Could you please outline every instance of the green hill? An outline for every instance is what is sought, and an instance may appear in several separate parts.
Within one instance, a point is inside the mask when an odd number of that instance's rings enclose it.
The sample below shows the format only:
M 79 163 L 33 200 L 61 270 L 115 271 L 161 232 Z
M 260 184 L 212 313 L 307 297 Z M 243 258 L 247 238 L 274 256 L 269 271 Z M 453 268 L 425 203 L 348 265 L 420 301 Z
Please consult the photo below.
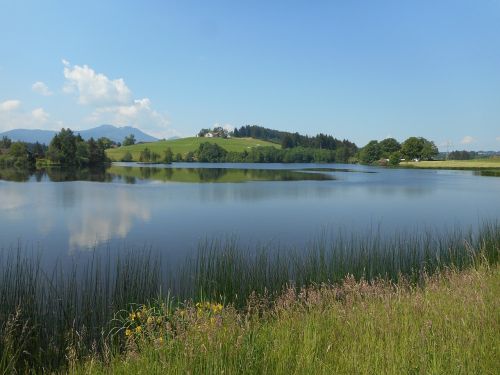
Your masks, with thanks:
M 279 144 L 252 138 L 215 138 L 193 137 L 179 139 L 144 143 L 129 146 L 125 146 L 106 150 L 107 156 L 113 161 L 120 161 L 127 152 L 130 152 L 134 161 L 138 161 L 141 151 L 147 148 L 152 152 L 154 152 L 162 156 L 167 148 L 170 148 L 174 154 L 180 153 L 184 156 L 190 151 L 195 152 L 201 143 L 206 142 L 215 143 L 222 147 L 228 151 L 232 151 L 241 152 L 249 149 L 253 147 L 266 146 L 272 146 L 276 148 L 282 148 Z

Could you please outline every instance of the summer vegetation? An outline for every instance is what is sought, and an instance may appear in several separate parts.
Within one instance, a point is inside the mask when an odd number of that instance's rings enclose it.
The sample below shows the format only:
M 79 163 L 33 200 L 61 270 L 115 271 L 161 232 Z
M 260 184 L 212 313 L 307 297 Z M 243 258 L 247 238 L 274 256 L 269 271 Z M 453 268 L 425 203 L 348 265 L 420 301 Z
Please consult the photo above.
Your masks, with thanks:
M 38 259 L 20 249 L 5 249 L 0 265 L 0 368 L 5 373 L 34 371 L 72 373 L 287 373 L 497 373 L 500 318 L 498 314 L 500 223 L 484 223 L 476 232 L 456 231 L 445 233 L 407 233 L 388 238 L 375 233 L 364 235 L 337 235 L 334 239 L 319 238 L 302 251 L 270 248 L 244 249 L 234 240 L 202 242 L 196 255 L 186 259 L 184 265 L 168 271 L 155 253 L 131 251 L 125 255 L 92 256 L 85 265 L 45 270 Z
M 84 167 L 90 166 L 93 167 L 102 165 L 108 161 L 105 152 L 106 149 L 112 147 L 115 143 L 106 138 L 99 138 L 97 141 L 91 138 L 85 142 L 79 134 L 75 135 L 70 129 L 62 129 L 59 133 L 55 135 L 48 147 L 39 143 L 31 144 L 20 142 L 13 142 L 5 136 L 0 143 L 0 150 L 6 150 L 0 154 L 0 167 L 12 167 L 33 168 L 37 165 L 56 165 L 61 166 Z

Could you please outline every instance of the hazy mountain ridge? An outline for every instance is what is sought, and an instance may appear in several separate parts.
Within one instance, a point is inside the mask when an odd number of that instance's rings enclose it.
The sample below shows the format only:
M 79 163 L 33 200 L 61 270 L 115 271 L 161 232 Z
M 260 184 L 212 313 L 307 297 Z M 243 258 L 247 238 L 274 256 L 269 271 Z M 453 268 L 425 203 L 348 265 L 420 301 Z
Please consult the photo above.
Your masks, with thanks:
M 115 142 L 122 142 L 125 137 L 133 133 L 137 142 L 152 142 L 158 140 L 158 139 L 140 130 L 140 129 L 129 126 L 118 127 L 111 125 L 102 125 L 94 128 L 83 130 L 74 130 L 74 133 L 79 133 L 83 139 L 87 140 L 91 138 L 97 139 L 101 137 L 105 137 L 110 139 Z M 39 142 L 48 145 L 54 136 L 59 131 L 35 129 L 15 129 L 0 133 L 0 138 L 6 136 L 15 141 L 21 141 L 31 143 Z

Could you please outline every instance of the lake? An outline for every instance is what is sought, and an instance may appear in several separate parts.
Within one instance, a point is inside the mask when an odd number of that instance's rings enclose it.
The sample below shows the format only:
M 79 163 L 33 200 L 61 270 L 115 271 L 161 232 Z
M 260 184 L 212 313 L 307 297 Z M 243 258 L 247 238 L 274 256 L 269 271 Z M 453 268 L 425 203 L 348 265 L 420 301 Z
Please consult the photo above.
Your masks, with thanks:
M 205 239 L 236 237 L 239 242 L 252 247 L 265 244 L 299 247 L 325 233 L 334 236 L 338 233 L 380 233 L 384 235 L 409 231 L 428 231 L 475 227 L 485 220 L 498 220 L 500 216 L 500 178 L 479 175 L 471 171 L 392 169 L 354 165 L 328 164 L 220 164 L 176 163 L 169 165 L 142 165 L 134 163 L 115 163 L 104 171 L 69 171 L 53 170 L 35 173 L 4 170 L 0 171 L 0 247 L 4 249 L 17 248 L 19 243 L 25 248 L 40 251 L 49 259 L 85 252 L 94 248 L 136 249 L 153 248 L 172 260 L 183 258 Z

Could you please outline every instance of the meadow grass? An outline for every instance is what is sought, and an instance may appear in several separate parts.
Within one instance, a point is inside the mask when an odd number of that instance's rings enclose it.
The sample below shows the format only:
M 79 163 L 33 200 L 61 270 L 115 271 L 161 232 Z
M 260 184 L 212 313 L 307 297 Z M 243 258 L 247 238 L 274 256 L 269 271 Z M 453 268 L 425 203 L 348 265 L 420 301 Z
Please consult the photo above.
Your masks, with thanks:
M 447 160 L 435 161 L 405 162 L 401 162 L 400 166 L 405 167 L 409 167 L 427 169 L 495 169 L 500 168 L 500 157 L 495 157 L 491 158 L 478 159 L 464 160 Z
M 189 151 L 194 152 L 198 149 L 200 144 L 206 142 L 217 144 L 228 151 L 241 152 L 248 150 L 253 147 L 266 146 L 271 146 L 279 149 L 282 147 L 278 144 L 252 138 L 215 138 L 193 137 L 137 144 L 136 145 L 119 147 L 106 150 L 106 155 L 113 161 L 120 161 L 127 152 L 130 152 L 134 161 L 139 161 L 140 153 L 146 148 L 162 156 L 168 147 L 175 154 L 180 153 L 184 157 Z
M 380 279 L 370 283 L 347 277 L 341 285 L 319 285 L 297 290 L 293 288 L 287 289 L 272 304 L 266 297 L 252 298 L 244 311 L 226 306 L 216 313 L 207 313 L 207 308 L 185 307 L 169 315 L 167 329 L 160 336 L 153 334 L 162 331 L 157 326 L 149 331 L 146 325 L 143 332 L 129 335 L 127 351 L 104 362 L 91 358 L 84 363 L 74 364 L 69 372 L 77 374 L 321 374 L 497 374 L 500 370 L 500 313 L 500 266 L 483 264 L 465 270 L 444 270 L 433 276 L 425 276 L 425 288 L 416 287 L 401 278 L 397 285 Z
M 393 285 L 425 286 L 430 275 L 446 272 L 451 268 L 457 271 L 477 268 L 480 264 L 497 265 L 500 251 L 500 223 L 483 223 L 477 231 L 433 232 L 397 235 L 387 238 L 377 234 L 338 236 L 334 239 L 322 237 L 300 250 L 264 247 L 253 249 L 243 247 L 235 240 L 215 240 L 201 243 L 196 254 L 186 259 L 185 264 L 166 273 L 159 256 L 145 250 L 115 256 L 95 254 L 83 264 L 57 265 L 50 273 L 41 264 L 41 257 L 19 250 L 3 251 L 0 269 L 0 372 L 9 373 L 15 370 L 22 372 L 31 369 L 42 371 L 61 369 L 65 371 L 88 359 L 108 363 L 121 353 L 131 352 L 129 336 L 124 335 L 126 319 L 122 315 L 133 310 L 137 304 L 148 307 L 148 311 L 158 309 L 167 323 L 169 314 L 177 314 L 199 301 L 232 306 L 236 318 L 253 305 L 252 299 L 257 298 L 259 305 L 271 306 L 281 301 L 286 293 L 299 293 L 302 288 L 314 288 L 323 285 L 333 288 L 347 282 L 362 285 L 380 280 Z M 274 333 L 274 328 L 261 339 L 270 341 L 248 350 L 263 350 L 274 341 L 281 342 L 288 329 Z M 167 334 L 164 339 L 176 337 L 184 331 L 179 326 Z M 210 323 L 221 320 L 219 315 L 209 315 Z M 238 340 L 252 340 L 258 336 L 251 335 Z M 376 340 L 376 336 L 368 335 L 367 339 Z M 257 359 L 266 353 L 258 352 Z M 165 302 L 169 312 L 165 314 Z M 189 358 L 179 357 L 181 362 Z

